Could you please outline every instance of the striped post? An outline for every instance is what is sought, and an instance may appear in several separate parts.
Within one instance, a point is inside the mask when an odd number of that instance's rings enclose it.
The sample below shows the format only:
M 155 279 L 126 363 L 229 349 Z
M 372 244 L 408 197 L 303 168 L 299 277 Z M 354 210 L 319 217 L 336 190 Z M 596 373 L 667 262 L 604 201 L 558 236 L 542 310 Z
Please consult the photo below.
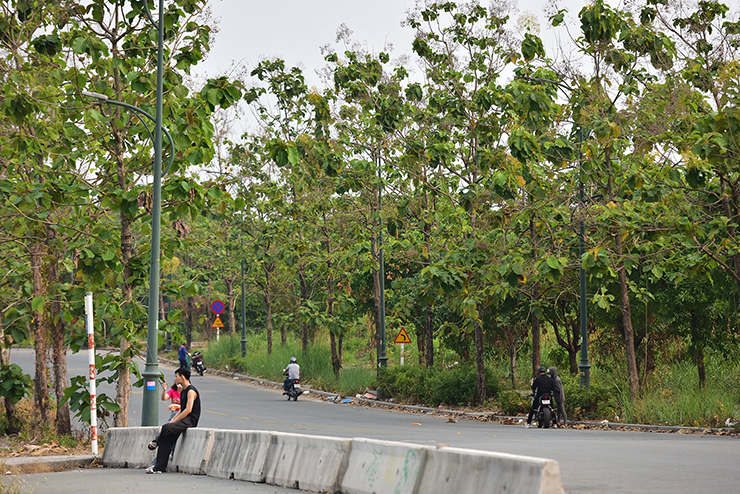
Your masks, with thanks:
M 97 432 L 97 412 L 96 389 L 96 378 L 95 355 L 94 336 L 93 309 L 92 292 L 87 292 L 85 298 L 86 326 L 86 330 L 88 337 L 88 350 L 89 372 L 90 405 L 91 415 L 90 413 L 91 427 L 91 439 L 92 455 L 98 455 Z

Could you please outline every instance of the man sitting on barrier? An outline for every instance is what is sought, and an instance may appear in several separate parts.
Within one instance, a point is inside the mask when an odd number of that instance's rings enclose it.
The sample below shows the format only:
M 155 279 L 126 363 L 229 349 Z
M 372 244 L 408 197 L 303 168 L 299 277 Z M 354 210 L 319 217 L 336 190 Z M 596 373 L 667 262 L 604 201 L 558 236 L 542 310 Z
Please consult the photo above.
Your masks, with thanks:
M 171 421 L 161 427 L 160 435 L 149 443 L 148 448 L 152 450 L 158 449 L 156 457 L 155 465 L 146 469 L 146 473 L 150 474 L 166 472 L 169 459 L 169 454 L 181 434 L 188 428 L 197 426 L 201 410 L 201 402 L 198 390 L 190 384 L 190 371 L 185 368 L 180 368 L 175 371 L 175 383 L 182 386 L 180 410 Z

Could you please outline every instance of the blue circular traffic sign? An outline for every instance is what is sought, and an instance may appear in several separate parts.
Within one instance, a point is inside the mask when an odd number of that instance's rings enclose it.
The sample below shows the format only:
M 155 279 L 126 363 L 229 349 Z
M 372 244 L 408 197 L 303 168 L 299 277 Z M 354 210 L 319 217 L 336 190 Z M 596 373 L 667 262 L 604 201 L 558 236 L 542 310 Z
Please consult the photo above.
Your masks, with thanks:
M 216 314 L 220 314 L 225 310 L 225 306 L 223 302 L 219 300 L 217 300 L 212 303 L 211 308 L 212 312 Z

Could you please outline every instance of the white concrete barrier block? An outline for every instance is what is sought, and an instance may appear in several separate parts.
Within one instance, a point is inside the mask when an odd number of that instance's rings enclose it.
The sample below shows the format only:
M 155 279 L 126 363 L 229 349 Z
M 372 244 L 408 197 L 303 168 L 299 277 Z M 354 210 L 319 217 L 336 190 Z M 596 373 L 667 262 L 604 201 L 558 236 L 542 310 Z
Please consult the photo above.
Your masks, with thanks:
M 261 483 L 265 483 L 265 465 L 271 441 L 271 433 L 266 431 L 219 430 L 215 430 L 211 456 L 206 468 L 206 475 L 215 477 Z
M 469 493 L 506 494 L 510 493 L 533 494 L 565 494 L 560 476 L 558 463 L 553 460 L 507 454 L 455 448 L 430 448 L 427 454 L 423 472 L 417 488 L 417 492 L 427 494 Z
M 150 441 L 156 437 L 159 432 L 159 427 L 131 427 L 129 428 L 109 428 L 106 432 L 106 440 L 102 458 L 103 463 L 106 467 L 125 468 L 145 468 L 151 465 L 157 451 L 150 451 L 147 447 Z
M 178 471 L 191 474 L 200 475 L 205 475 L 212 448 L 213 442 L 214 429 L 202 429 L 195 427 L 186 430 L 181 434 L 177 441 L 173 458 L 168 465 L 168 471 Z
M 351 443 L 351 450 L 347 467 L 341 483 L 341 494 L 412 494 L 416 492 L 415 488 L 425 460 L 429 447 L 406 443 L 373 440 L 360 438 L 354 438 Z M 466 491 L 456 490 L 460 494 Z
M 333 493 L 337 492 L 339 483 L 345 469 L 350 450 L 351 440 L 329 437 L 282 433 L 273 433 L 265 467 L 265 480 L 268 484 L 302 490 Z

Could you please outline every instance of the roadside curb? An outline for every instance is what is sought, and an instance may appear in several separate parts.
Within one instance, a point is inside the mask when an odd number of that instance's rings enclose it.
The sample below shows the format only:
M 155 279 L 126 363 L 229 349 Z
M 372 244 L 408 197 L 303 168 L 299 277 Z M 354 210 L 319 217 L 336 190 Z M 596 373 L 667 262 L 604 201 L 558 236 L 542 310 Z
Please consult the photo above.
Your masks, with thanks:
M 23 456 L 3 458 L 0 462 L 4 467 L 7 473 L 17 473 L 18 470 L 22 471 L 30 467 L 36 467 L 43 466 L 49 470 L 82 468 L 89 466 L 101 456 L 91 455 L 56 455 L 54 456 Z
M 410 405 L 368 399 L 361 397 L 349 397 L 351 401 L 345 404 L 351 405 L 356 402 L 373 407 L 382 407 L 438 415 L 452 415 L 473 420 L 511 421 L 516 423 L 504 425 L 518 425 L 523 416 L 509 416 L 499 415 L 493 412 L 469 412 L 457 410 Z M 736 435 L 734 428 L 718 428 L 641 424 L 633 424 L 604 421 L 569 421 L 567 427 L 578 426 L 617 430 L 628 430 L 642 432 L 669 432 L 676 433 Z M 242 374 L 236 372 L 208 369 L 209 373 L 240 380 L 250 381 L 257 384 L 281 387 L 283 382 L 275 382 Z M 341 397 L 341 393 L 332 393 L 308 388 L 304 388 L 312 394 L 320 395 L 326 398 Z M 159 361 L 178 367 L 178 362 L 159 357 Z

